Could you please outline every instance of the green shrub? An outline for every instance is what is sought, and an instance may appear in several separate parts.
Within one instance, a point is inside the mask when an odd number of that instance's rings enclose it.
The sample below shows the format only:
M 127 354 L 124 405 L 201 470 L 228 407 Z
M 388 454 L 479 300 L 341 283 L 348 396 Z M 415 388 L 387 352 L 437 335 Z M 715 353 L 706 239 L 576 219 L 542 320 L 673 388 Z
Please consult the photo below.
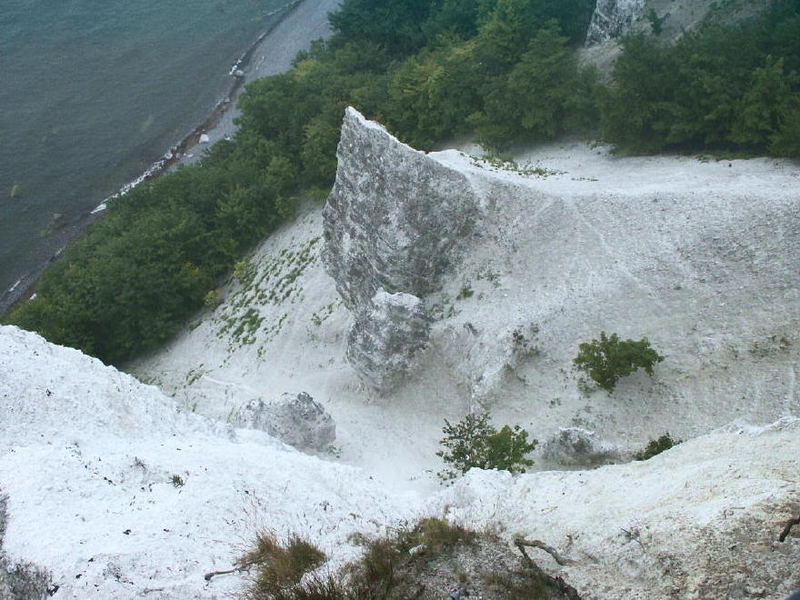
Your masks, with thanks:
M 659 36 L 663 31 L 663 26 L 669 15 L 667 14 L 661 17 L 659 17 L 656 11 L 651 8 L 645 15 L 651 27 L 651 31 L 655 36 Z
M 533 461 L 524 457 L 537 446 L 537 440 L 528 441 L 528 432 L 515 425 L 512 429 L 507 425 L 498 430 L 489 423 L 490 416 L 488 412 L 467 414 L 459 423 L 453 424 L 446 420 L 443 430 L 445 436 L 440 442 L 444 449 L 436 453 L 451 467 L 439 473 L 439 477 L 444 480 L 449 480 L 467 472 L 472 468 L 506 470 L 512 473 L 524 473 L 526 467 L 533 465 Z
M 668 432 L 654 440 L 650 440 L 648 444 L 640 451 L 634 454 L 634 460 L 641 461 L 647 460 L 658 454 L 659 454 L 681 443 L 681 440 L 677 440 L 672 438 Z
M 469 283 L 465 283 L 456 297 L 456 300 L 461 300 L 469 298 L 474 295 L 474 291 Z
M 646 338 L 636 341 L 630 339 L 621 341 L 616 333 L 608 337 L 605 332 L 601 332 L 599 340 L 594 339 L 589 343 L 582 343 L 579 347 L 579 352 L 573 363 L 579 370 L 583 371 L 596 383 L 603 389 L 611 393 L 620 378 L 631 374 L 641 367 L 648 375 L 653 376 L 653 368 L 656 363 L 663 361 L 664 357 L 651 348 L 650 343 Z

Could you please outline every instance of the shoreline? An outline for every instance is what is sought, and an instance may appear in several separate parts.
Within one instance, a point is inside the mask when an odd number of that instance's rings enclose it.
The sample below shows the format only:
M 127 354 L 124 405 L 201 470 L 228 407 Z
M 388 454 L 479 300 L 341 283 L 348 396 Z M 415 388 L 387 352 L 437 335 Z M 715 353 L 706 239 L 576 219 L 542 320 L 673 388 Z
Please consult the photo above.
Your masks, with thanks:
M 228 75 L 234 78 L 225 94 L 216 104 L 205 120 L 193 129 L 170 148 L 162 157 L 151 164 L 140 176 L 121 187 L 119 191 L 106 198 L 88 214 L 99 214 L 107 208 L 108 203 L 122 196 L 142 183 L 156 178 L 180 164 L 185 164 L 185 158 L 193 158 L 192 150 L 210 140 L 208 134 L 218 127 L 225 113 L 234 107 L 244 86 L 253 80 L 247 76 L 245 69 L 248 68 L 253 56 L 264 41 L 304 0 L 292 0 L 266 16 L 271 17 L 282 13 L 277 20 L 265 29 L 249 47 L 240 56 L 229 69 Z
M 340 0 L 291 0 L 272 13 L 280 15 L 240 56 L 231 67 L 228 74 L 233 77 L 228 91 L 217 103 L 207 117 L 136 178 L 121 186 L 117 192 L 107 197 L 92 210 L 77 216 L 62 226 L 69 231 L 65 244 L 36 269 L 23 275 L 11 286 L 0 293 L 0 316 L 7 314 L 15 305 L 33 298 L 40 277 L 46 268 L 60 257 L 66 247 L 102 216 L 110 203 L 146 181 L 152 180 L 182 164 L 191 164 L 200 160 L 205 148 L 233 135 L 237 128 L 233 121 L 239 113 L 235 105 L 244 87 L 255 80 L 289 70 L 297 53 L 308 48 L 314 40 L 327 37 L 330 32 L 326 15 L 338 6 Z

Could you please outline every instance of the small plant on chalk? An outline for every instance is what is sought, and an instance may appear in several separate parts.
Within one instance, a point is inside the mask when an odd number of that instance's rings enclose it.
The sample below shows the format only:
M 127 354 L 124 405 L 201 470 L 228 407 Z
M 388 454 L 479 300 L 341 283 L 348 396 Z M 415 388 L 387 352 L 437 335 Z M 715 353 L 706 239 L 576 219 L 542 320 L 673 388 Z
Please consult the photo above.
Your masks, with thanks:
M 669 14 L 659 17 L 656 11 L 651 8 L 645 15 L 651 27 L 652 32 L 655 36 L 659 36 L 663 31 L 664 22 L 666 21 L 669 16 Z
M 512 331 L 511 336 L 512 348 L 515 355 L 520 358 L 537 356 L 540 352 L 538 347 L 534 343 L 531 337 L 525 335 L 522 328 L 517 328 Z M 531 325 L 528 329 L 529 335 L 534 337 L 540 331 L 537 325 Z
M 249 282 L 253 277 L 255 273 L 255 265 L 245 260 L 235 263 L 233 271 L 234 278 L 241 282 Z
M 474 295 L 474 291 L 468 282 L 464 284 L 456 297 L 456 300 L 461 300 L 469 298 Z
M 204 306 L 208 308 L 215 308 L 219 306 L 222 302 L 222 298 L 220 294 L 217 290 L 211 290 L 204 296 Z
M 479 536 L 476 532 L 467 529 L 462 526 L 442 518 L 428 517 L 417 522 L 413 527 L 400 529 L 396 535 L 394 546 L 400 551 L 406 553 L 423 544 L 428 552 L 438 553 L 459 545 L 474 545 Z
M 657 363 L 663 361 L 664 357 L 657 353 L 651 346 L 646 337 L 636 341 L 630 339 L 622 341 L 616 333 L 608 337 L 605 332 L 601 332 L 599 340 L 595 339 L 591 342 L 580 344 L 578 356 L 573 360 L 575 367 L 584 372 L 601 388 L 611 393 L 620 378 L 631 374 L 641 367 L 651 377 L 654 373 L 653 367 Z
M 673 439 L 668 432 L 657 439 L 651 440 L 648 443 L 642 450 L 634 454 L 634 459 L 637 461 L 645 461 L 681 443 L 681 440 Z
M 526 458 L 527 454 L 534 450 L 537 445 L 537 440 L 528 441 L 528 432 L 517 426 L 511 427 L 507 425 L 498 430 L 489 423 L 490 417 L 488 412 L 467 414 L 460 422 L 453 424 L 446 420 L 443 430 L 445 436 L 440 442 L 444 449 L 436 453 L 451 467 L 437 474 L 442 480 L 447 481 L 465 473 L 474 467 L 484 469 L 506 470 L 512 473 L 524 473 L 526 467 L 533 465 L 533 461 Z

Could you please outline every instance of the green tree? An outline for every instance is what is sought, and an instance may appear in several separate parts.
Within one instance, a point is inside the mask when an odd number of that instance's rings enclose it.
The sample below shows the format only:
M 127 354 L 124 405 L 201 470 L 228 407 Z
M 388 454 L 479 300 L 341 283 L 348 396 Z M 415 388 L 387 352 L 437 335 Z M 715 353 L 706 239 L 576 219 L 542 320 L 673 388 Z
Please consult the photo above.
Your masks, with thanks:
M 335 35 L 334 41 L 338 43 L 355 41 L 360 42 L 370 42 L 382 46 L 393 54 L 405 55 L 414 52 L 425 44 L 425 36 L 422 25 L 427 21 L 432 4 L 430 0 L 345 0 L 336 12 L 330 14 L 329 19 Z
M 477 33 L 478 21 L 480 10 L 481 0 L 433 0 L 430 15 L 422 27 L 429 43 L 433 42 L 443 34 L 450 34 L 455 35 L 464 40 L 471 38 Z
M 579 352 L 573 362 L 578 369 L 585 372 L 589 377 L 603 389 L 611 393 L 620 378 L 631 374 L 641 367 L 651 377 L 654 373 L 653 367 L 657 363 L 663 361 L 664 357 L 651 348 L 650 343 L 646 338 L 636 341 L 630 339 L 622 341 L 616 333 L 608 337 L 605 332 L 601 332 L 599 340 L 594 339 L 589 343 L 580 343 Z
M 676 85 L 677 66 L 670 52 L 642 34 L 623 39 L 623 49 L 615 63 L 613 71 L 614 86 L 606 90 L 602 97 L 602 123 L 603 137 L 626 151 L 656 151 L 664 147 L 671 122 L 670 102 Z
M 36 299 L 23 305 L 11 315 L 11 323 L 38 331 L 50 341 L 78 348 L 107 362 L 118 363 L 136 354 L 156 348 L 174 334 L 181 325 L 183 316 L 202 306 L 204 296 L 214 285 L 208 272 L 193 263 L 188 248 L 195 243 L 207 243 L 200 219 L 186 210 L 175 210 L 168 212 L 148 212 L 140 215 L 139 221 L 126 222 L 125 233 L 118 231 L 119 221 L 111 217 L 100 223 L 94 233 L 74 244 L 41 280 Z
M 314 182 L 320 185 L 331 185 L 335 178 L 337 166 L 336 150 L 340 135 L 342 117 L 344 113 L 344 107 L 334 105 L 333 110 L 328 110 L 312 118 L 305 127 L 304 140 L 301 155 L 304 168 L 306 172 Z
M 717 150 L 746 150 L 791 156 L 796 146 L 791 139 L 799 85 L 797 77 L 800 64 L 800 17 L 796 3 L 776 2 L 764 16 L 729 25 L 711 25 L 684 36 L 674 44 L 662 44 L 644 35 L 632 36 L 623 41 L 623 51 L 615 63 L 613 85 L 603 93 L 602 112 L 603 136 L 623 150 L 638 152 Z
M 782 135 L 785 123 L 795 114 L 800 113 L 800 96 L 792 90 L 797 87 L 800 80 L 796 73 L 785 73 L 783 60 L 768 57 L 765 66 L 754 71 L 750 88 L 738 104 L 737 117 L 730 137 L 732 141 L 753 149 L 763 149 L 772 145 L 775 139 Z
M 528 39 L 533 36 L 540 27 L 552 20 L 557 22 L 559 30 L 569 39 L 571 44 L 576 45 L 583 43 L 595 6 L 596 0 L 513 0 L 514 13 L 517 17 L 520 24 L 528 30 Z M 503 6 L 503 0 L 479 0 L 478 23 L 482 25 L 490 21 L 497 10 L 506 10 L 509 6 Z
M 784 58 L 785 67 L 788 72 L 800 72 L 800 0 L 785 0 L 773 4 L 772 10 L 768 12 L 760 25 L 761 37 L 767 41 L 763 45 L 766 53 L 776 57 Z
M 534 26 L 526 17 L 527 0 L 497 0 L 488 18 L 481 26 L 478 34 L 475 39 L 476 49 L 476 58 L 485 74 L 498 75 L 505 73 L 517 62 L 527 46 L 528 41 L 535 31 Z
M 467 117 L 482 106 L 479 91 L 482 79 L 476 68 L 473 43 L 467 42 L 440 46 L 409 58 L 395 69 L 388 87 L 389 97 L 385 105 L 385 112 L 388 124 L 402 139 L 417 147 L 430 148 L 435 141 L 468 132 Z
M 528 441 L 528 432 L 515 425 L 512 429 L 507 425 L 498 430 L 489 423 L 490 417 L 488 412 L 467 414 L 460 422 L 453 424 L 446 420 L 443 430 L 445 436 L 440 442 L 444 449 L 436 453 L 451 467 L 439 473 L 440 478 L 448 480 L 464 474 L 472 468 L 506 470 L 512 473 L 524 473 L 526 468 L 534 463 L 525 457 L 539 444 L 536 440 Z
M 793 157 L 795 158 L 800 157 L 800 94 L 794 94 L 794 108 L 784 115 L 780 128 L 772 137 L 769 151 L 774 156 Z
M 490 147 L 501 148 L 515 142 L 526 140 L 550 140 L 563 132 L 578 85 L 578 68 L 574 54 L 567 45 L 567 39 L 559 35 L 555 22 L 551 22 L 549 27 L 541 29 L 530 42 L 527 50 L 506 76 L 497 80 L 495 86 L 485 97 L 484 111 L 471 118 L 479 138 Z

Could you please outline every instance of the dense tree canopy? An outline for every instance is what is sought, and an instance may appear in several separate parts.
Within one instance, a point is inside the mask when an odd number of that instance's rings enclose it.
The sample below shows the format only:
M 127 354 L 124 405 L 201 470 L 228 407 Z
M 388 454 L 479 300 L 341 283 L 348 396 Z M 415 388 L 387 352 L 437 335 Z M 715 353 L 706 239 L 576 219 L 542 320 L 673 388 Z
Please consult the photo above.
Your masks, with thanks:
M 796 139 L 800 86 L 800 9 L 782 1 L 762 19 L 756 19 L 737 25 L 709 26 L 682 38 L 676 44 L 664 46 L 656 39 L 640 35 L 627 38 L 614 70 L 614 85 L 607 91 L 602 108 L 605 138 L 626 150 L 652 152 L 665 150 L 678 151 L 720 150 L 770 154 L 778 156 L 798 156 Z
M 599 136 L 627 151 L 731 151 L 800 157 L 800 0 L 783 0 L 762 18 L 735 25 L 706 27 L 672 44 L 641 35 L 626 38 L 609 87 L 599 86 L 592 72 L 579 70 L 573 47 L 583 41 L 594 0 L 345 0 L 331 19 L 335 35 L 298 56 L 292 71 L 250 83 L 238 102 L 242 112 L 235 140 L 218 143 L 198 166 L 185 167 L 144 185 L 111 204 L 108 216 L 93 226 L 42 276 L 36 299 L 19 306 L 5 321 L 38 331 L 52 341 L 76 347 L 116 364 L 163 343 L 203 304 L 203 300 L 240 256 L 292 214 L 299 195 L 326 189 L 333 183 L 341 117 L 347 104 L 380 121 L 402 139 L 424 149 L 459 135 L 472 134 L 491 149 L 502 149 L 513 143 L 551 139 L 569 131 Z

